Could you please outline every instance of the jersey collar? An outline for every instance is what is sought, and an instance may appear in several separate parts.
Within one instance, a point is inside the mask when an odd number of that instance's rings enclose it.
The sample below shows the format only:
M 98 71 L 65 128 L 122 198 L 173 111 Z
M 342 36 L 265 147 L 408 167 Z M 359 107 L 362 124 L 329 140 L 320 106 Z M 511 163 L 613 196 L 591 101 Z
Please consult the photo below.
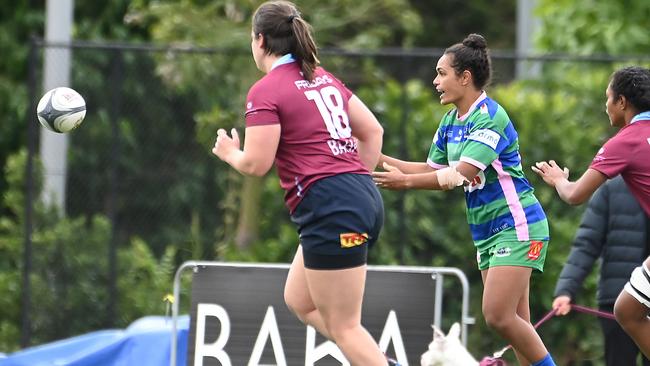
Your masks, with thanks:
M 650 120 L 650 111 L 647 111 L 640 113 L 633 117 L 633 118 L 630 123 L 631 124 L 637 121 L 642 120 Z
M 274 62 L 271 68 L 271 70 L 279 66 L 293 62 L 295 62 L 296 61 L 292 54 L 290 53 L 284 55 Z
M 468 112 L 461 116 L 458 116 L 458 110 L 456 113 L 457 119 L 461 121 L 462 121 L 466 120 L 469 116 L 480 103 L 486 98 L 487 98 L 487 94 L 484 90 L 481 94 L 474 102 L 470 107 L 468 111 Z

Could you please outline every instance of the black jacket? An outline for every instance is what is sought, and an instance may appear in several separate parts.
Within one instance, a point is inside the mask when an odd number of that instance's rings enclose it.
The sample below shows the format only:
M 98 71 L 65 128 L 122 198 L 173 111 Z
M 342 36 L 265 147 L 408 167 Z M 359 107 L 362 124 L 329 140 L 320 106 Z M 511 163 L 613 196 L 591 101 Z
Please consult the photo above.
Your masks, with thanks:
M 595 192 L 588 204 L 566 263 L 562 270 L 555 289 L 555 296 L 568 295 L 574 301 L 585 279 L 591 271 L 595 261 L 600 257 L 601 263 L 597 297 L 599 306 L 613 305 L 622 288 L 629 279 L 631 272 L 646 258 L 647 232 L 647 217 L 636 200 L 629 191 L 622 178 L 619 176 L 607 182 Z

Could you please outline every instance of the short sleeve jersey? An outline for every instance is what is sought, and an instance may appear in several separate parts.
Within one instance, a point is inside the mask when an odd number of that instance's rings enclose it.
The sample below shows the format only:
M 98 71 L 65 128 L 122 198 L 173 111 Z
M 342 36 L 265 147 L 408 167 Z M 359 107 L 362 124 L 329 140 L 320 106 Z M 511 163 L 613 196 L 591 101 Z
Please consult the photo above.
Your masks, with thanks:
M 455 109 L 447 113 L 442 119 L 433 140 L 427 161 L 430 166 L 436 169 L 456 165 L 462 161 L 479 168 L 479 173 L 465 189 L 465 195 L 467 207 L 467 218 L 475 245 L 480 252 L 499 242 L 512 241 L 549 240 L 548 223 L 543 209 L 534 194 L 534 190 L 523 173 L 519 151 L 518 136 L 513 124 L 506 112 L 500 105 L 483 93 L 472 106 L 465 116 L 458 117 Z
M 610 178 L 620 174 L 628 186 L 631 192 L 639 202 L 646 214 L 650 216 L 650 112 L 644 112 L 635 118 L 634 122 L 624 127 L 614 136 L 608 140 L 598 152 L 589 167 L 598 171 Z
M 285 201 L 291 214 L 311 185 L 319 179 L 343 173 L 369 174 L 368 169 L 362 163 L 358 154 L 356 139 L 352 137 L 348 116 L 348 102 L 353 94 L 345 85 L 328 72 L 321 68 L 317 68 L 312 82 L 305 81 L 297 62 L 289 62 L 275 67 L 261 79 L 252 86 L 248 93 L 245 116 L 247 128 L 264 125 L 281 124 L 281 134 L 275 160 L 281 186 L 285 191 Z

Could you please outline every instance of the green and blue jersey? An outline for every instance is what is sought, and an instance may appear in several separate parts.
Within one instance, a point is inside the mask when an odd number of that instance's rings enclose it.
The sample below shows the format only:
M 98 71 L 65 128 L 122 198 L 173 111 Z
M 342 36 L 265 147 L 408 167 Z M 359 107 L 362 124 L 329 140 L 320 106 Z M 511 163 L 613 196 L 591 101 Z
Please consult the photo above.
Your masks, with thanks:
M 464 187 L 467 206 L 467 218 L 475 245 L 479 251 L 492 246 L 497 242 L 512 241 L 549 240 L 549 232 L 548 223 L 544 211 L 534 194 L 534 190 L 523 173 L 519 151 L 518 136 L 513 124 L 506 112 L 500 105 L 483 93 L 472 106 L 467 114 L 459 117 L 455 109 L 450 111 L 442 118 L 429 152 L 427 163 L 435 169 L 456 165 L 462 161 L 479 168 L 479 172 L 470 184 Z

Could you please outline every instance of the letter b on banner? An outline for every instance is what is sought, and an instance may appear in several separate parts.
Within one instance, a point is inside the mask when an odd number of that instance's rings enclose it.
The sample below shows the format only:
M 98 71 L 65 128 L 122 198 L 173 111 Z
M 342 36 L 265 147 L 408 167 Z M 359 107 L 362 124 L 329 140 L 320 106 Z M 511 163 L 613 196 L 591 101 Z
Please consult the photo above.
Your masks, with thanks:
M 197 308 L 196 323 L 196 330 L 195 351 L 194 366 L 203 366 L 203 361 L 204 357 L 212 357 L 219 361 L 222 366 L 232 366 L 230 359 L 224 348 L 230 336 L 230 321 L 227 313 L 225 309 L 219 305 L 215 304 L 208 304 L 200 303 Z M 208 316 L 217 318 L 221 325 L 221 331 L 216 341 L 210 344 L 204 343 L 205 339 L 206 319 Z

